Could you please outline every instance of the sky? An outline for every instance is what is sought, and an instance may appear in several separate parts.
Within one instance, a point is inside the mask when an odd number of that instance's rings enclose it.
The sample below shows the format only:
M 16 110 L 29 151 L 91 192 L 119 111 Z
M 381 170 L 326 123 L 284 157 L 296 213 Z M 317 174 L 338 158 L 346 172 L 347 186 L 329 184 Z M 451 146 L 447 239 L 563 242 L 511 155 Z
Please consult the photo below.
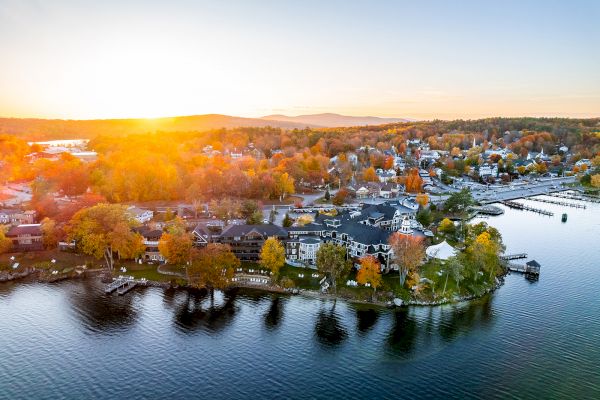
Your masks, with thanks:
M 600 0 L 440 1 L 284 1 L 136 1 L 0 0 L 0 116 L 79 119 L 176 116 L 214 113 L 251 117 L 273 114 L 295 115 L 328 112 L 362 116 L 366 115 L 431 119 L 475 118 L 497 116 L 541 116 L 600 117 Z

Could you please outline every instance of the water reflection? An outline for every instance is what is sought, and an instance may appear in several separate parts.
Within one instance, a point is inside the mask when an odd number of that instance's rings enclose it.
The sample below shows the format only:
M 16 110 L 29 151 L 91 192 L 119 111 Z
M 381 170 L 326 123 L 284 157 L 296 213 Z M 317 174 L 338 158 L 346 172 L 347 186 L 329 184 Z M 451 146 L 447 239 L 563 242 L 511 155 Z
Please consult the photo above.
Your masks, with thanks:
M 81 325 L 86 329 L 96 332 L 117 332 L 129 329 L 134 325 L 138 317 L 139 311 L 135 306 L 135 299 L 138 293 L 133 293 L 123 296 L 105 294 L 93 280 L 84 280 L 79 283 L 68 282 L 60 284 L 70 287 L 64 292 L 68 293 L 68 300 L 77 319 L 81 320 Z
M 282 317 L 283 313 L 283 299 L 279 296 L 276 295 L 272 297 L 271 304 L 267 312 L 264 317 L 265 327 L 269 330 L 273 330 L 278 327 Z
M 418 325 L 414 317 L 410 313 L 409 308 L 403 307 L 393 312 L 393 323 L 392 328 L 388 336 L 387 343 L 390 351 L 395 354 L 401 354 L 412 353 L 414 349 L 417 335 L 418 335 Z
M 373 309 L 366 309 L 360 308 L 356 310 L 357 328 L 359 333 L 365 333 L 372 329 L 375 325 L 378 320 L 379 316 L 379 312 Z
M 176 325 L 178 329 L 186 332 L 190 332 L 198 330 L 205 330 L 211 332 L 217 332 L 221 331 L 233 321 L 236 311 L 235 300 L 237 295 L 237 291 L 231 291 L 223 293 L 220 301 L 215 300 L 215 295 L 219 295 L 219 293 L 210 294 L 206 291 L 191 290 L 186 292 L 183 300 L 175 308 L 175 313 L 174 317 Z
M 439 326 L 439 332 L 442 339 L 446 341 L 450 341 L 454 339 L 462 332 L 468 332 L 474 329 L 481 329 L 489 325 L 492 321 L 493 317 L 492 300 L 492 296 L 487 295 L 480 299 L 471 301 L 465 304 L 451 308 L 449 312 L 442 310 L 441 319 Z
M 329 310 L 321 308 L 317 316 L 315 328 L 315 333 L 318 340 L 321 344 L 329 346 L 337 346 L 347 338 L 348 334 L 341 322 L 339 317 L 335 311 L 335 301 Z

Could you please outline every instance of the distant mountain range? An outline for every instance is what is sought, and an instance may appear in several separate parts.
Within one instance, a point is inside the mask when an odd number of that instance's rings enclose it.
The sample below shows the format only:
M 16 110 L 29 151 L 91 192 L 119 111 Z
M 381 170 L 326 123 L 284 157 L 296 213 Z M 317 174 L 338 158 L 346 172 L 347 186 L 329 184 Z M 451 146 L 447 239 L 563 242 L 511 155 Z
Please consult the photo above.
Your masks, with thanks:
M 355 126 L 378 125 L 401 122 L 406 122 L 411 121 L 410 119 L 400 118 L 385 118 L 369 116 L 348 116 L 332 113 L 324 113 L 322 114 L 316 114 L 293 116 L 289 116 L 278 114 L 265 116 L 261 119 L 271 121 L 283 121 L 303 124 L 310 127 L 332 127 Z
M 326 114 L 304 115 L 293 117 L 281 115 L 272 115 L 259 118 L 247 118 L 217 114 L 200 115 L 147 119 L 109 119 L 83 120 L 0 118 L 0 134 L 8 134 L 17 135 L 32 140 L 41 140 L 75 138 L 91 138 L 101 134 L 119 136 L 160 131 L 164 132 L 201 131 L 223 128 L 250 127 L 264 127 L 269 126 L 282 129 L 331 127 L 373 125 L 409 121 L 398 118 L 357 117 L 334 114 Z

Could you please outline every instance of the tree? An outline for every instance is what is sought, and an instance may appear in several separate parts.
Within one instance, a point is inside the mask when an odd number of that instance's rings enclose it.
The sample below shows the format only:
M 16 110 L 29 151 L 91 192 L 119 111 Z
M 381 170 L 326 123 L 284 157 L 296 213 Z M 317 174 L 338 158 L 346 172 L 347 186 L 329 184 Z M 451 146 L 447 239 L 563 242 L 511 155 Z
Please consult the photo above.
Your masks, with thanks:
M 0 226 L 0 254 L 3 254 L 9 251 L 12 247 L 12 241 L 11 239 L 6 237 L 5 227 L 1 225 Z
M 419 223 L 426 227 L 430 225 L 432 221 L 432 218 L 431 213 L 429 209 L 420 209 L 417 213 L 416 218 Z
M 381 269 L 380 263 L 375 257 L 371 256 L 365 256 L 360 259 L 361 266 L 357 273 L 356 277 L 357 283 L 364 285 L 368 282 L 375 292 L 376 290 L 382 284 Z
M 186 226 L 183 220 L 178 216 L 173 222 L 166 226 L 166 230 L 161 237 L 158 244 L 158 248 L 160 252 L 170 264 L 177 265 L 185 264 L 190 260 L 193 243 L 192 235 L 186 232 Z
M 124 205 L 102 203 L 79 211 L 73 216 L 67 228 L 68 241 L 74 240 L 79 250 L 98 259 L 104 258 L 108 270 L 112 271 L 114 264 L 114 253 L 118 254 L 119 258 L 133 258 L 140 255 L 144 248 L 142 236 L 130 230 L 136 223 L 128 214 Z
M 379 182 L 379 179 L 374 168 L 372 167 L 368 167 L 370 168 L 365 169 L 363 173 L 363 180 L 367 182 Z
M 56 247 L 59 240 L 59 235 L 58 230 L 56 226 L 56 222 L 53 220 L 46 217 L 41 222 L 42 239 L 44 248 L 48 249 L 52 249 Z
M 407 192 L 414 193 L 418 193 L 422 191 L 423 181 L 419 174 L 418 168 L 414 168 L 409 171 L 409 173 L 406 177 L 405 187 Z
M 288 213 L 286 213 L 282 223 L 283 227 L 291 227 L 293 224 L 293 219 L 291 218 L 290 217 Z
M 460 282 L 463 278 L 462 273 L 464 269 L 463 265 L 456 256 L 448 258 L 445 262 L 444 265 L 446 272 L 446 277 L 442 294 L 443 296 L 445 293 L 449 275 L 451 274 L 457 285 L 458 290 Z
M 474 200 L 469 189 L 465 188 L 458 192 L 452 193 L 445 203 L 445 208 L 450 212 L 462 212 L 466 210 L 466 208 L 474 204 Z
M 272 225 L 275 221 L 276 217 L 278 213 L 274 206 L 273 207 L 269 214 L 269 221 Z
M 343 273 L 349 269 L 349 263 L 346 259 L 346 250 L 344 247 L 336 245 L 332 243 L 326 243 L 321 245 L 316 255 L 316 264 L 319 271 L 329 276 L 333 286 L 335 295 L 337 295 L 337 281 Z
M 222 289 L 228 286 L 235 273 L 235 269 L 241 265 L 240 261 L 231 251 L 228 245 L 214 243 L 210 243 L 205 248 L 198 251 L 191 263 L 186 269 L 189 285 L 196 287 L 208 287 L 213 294 L 214 289 Z
M 427 194 L 423 193 L 419 193 L 416 197 L 415 201 L 422 207 L 425 207 L 429 202 L 429 198 Z
M 596 174 L 591 176 L 591 184 L 593 187 L 600 188 L 600 174 Z
M 330 201 L 331 197 L 331 195 L 329 191 L 329 188 L 327 188 L 324 196 L 324 200 L 326 201 Z
M 252 214 L 247 217 L 246 222 L 247 224 L 252 225 L 258 225 L 262 224 L 264 217 L 261 209 L 257 210 L 255 210 Z
M 453 222 L 449 219 L 445 218 L 440 222 L 439 227 L 439 231 L 446 233 L 453 233 L 455 230 L 455 226 Z
M 285 264 L 285 249 L 281 242 L 273 237 L 269 237 L 264 243 L 261 250 L 260 255 L 260 265 L 265 268 L 270 270 L 272 272 L 274 279 L 278 276 L 280 268 Z
M 399 267 L 400 283 L 403 287 L 407 276 L 417 272 L 417 268 L 421 263 L 425 255 L 425 250 L 422 238 L 403 234 L 396 232 L 390 237 L 389 242 L 393 252 L 394 260 Z
M 341 188 L 334 196 L 332 202 L 335 206 L 340 206 L 344 204 L 349 194 L 349 191 L 345 188 Z

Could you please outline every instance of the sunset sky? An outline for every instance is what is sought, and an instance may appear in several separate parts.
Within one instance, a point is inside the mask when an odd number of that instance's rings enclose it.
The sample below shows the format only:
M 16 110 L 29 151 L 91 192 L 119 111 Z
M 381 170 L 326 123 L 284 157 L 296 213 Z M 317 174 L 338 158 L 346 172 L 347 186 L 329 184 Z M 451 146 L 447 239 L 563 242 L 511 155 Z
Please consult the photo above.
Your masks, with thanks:
M 387 1 L 132 1 L 0 0 L 0 117 L 93 118 L 150 117 L 214 113 L 252 117 L 276 113 L 292 115 L 327 112 L 357 115 L 408 117 L 418 119 L 497 116 L 600 116 L 600 1 L 493 1 Z

